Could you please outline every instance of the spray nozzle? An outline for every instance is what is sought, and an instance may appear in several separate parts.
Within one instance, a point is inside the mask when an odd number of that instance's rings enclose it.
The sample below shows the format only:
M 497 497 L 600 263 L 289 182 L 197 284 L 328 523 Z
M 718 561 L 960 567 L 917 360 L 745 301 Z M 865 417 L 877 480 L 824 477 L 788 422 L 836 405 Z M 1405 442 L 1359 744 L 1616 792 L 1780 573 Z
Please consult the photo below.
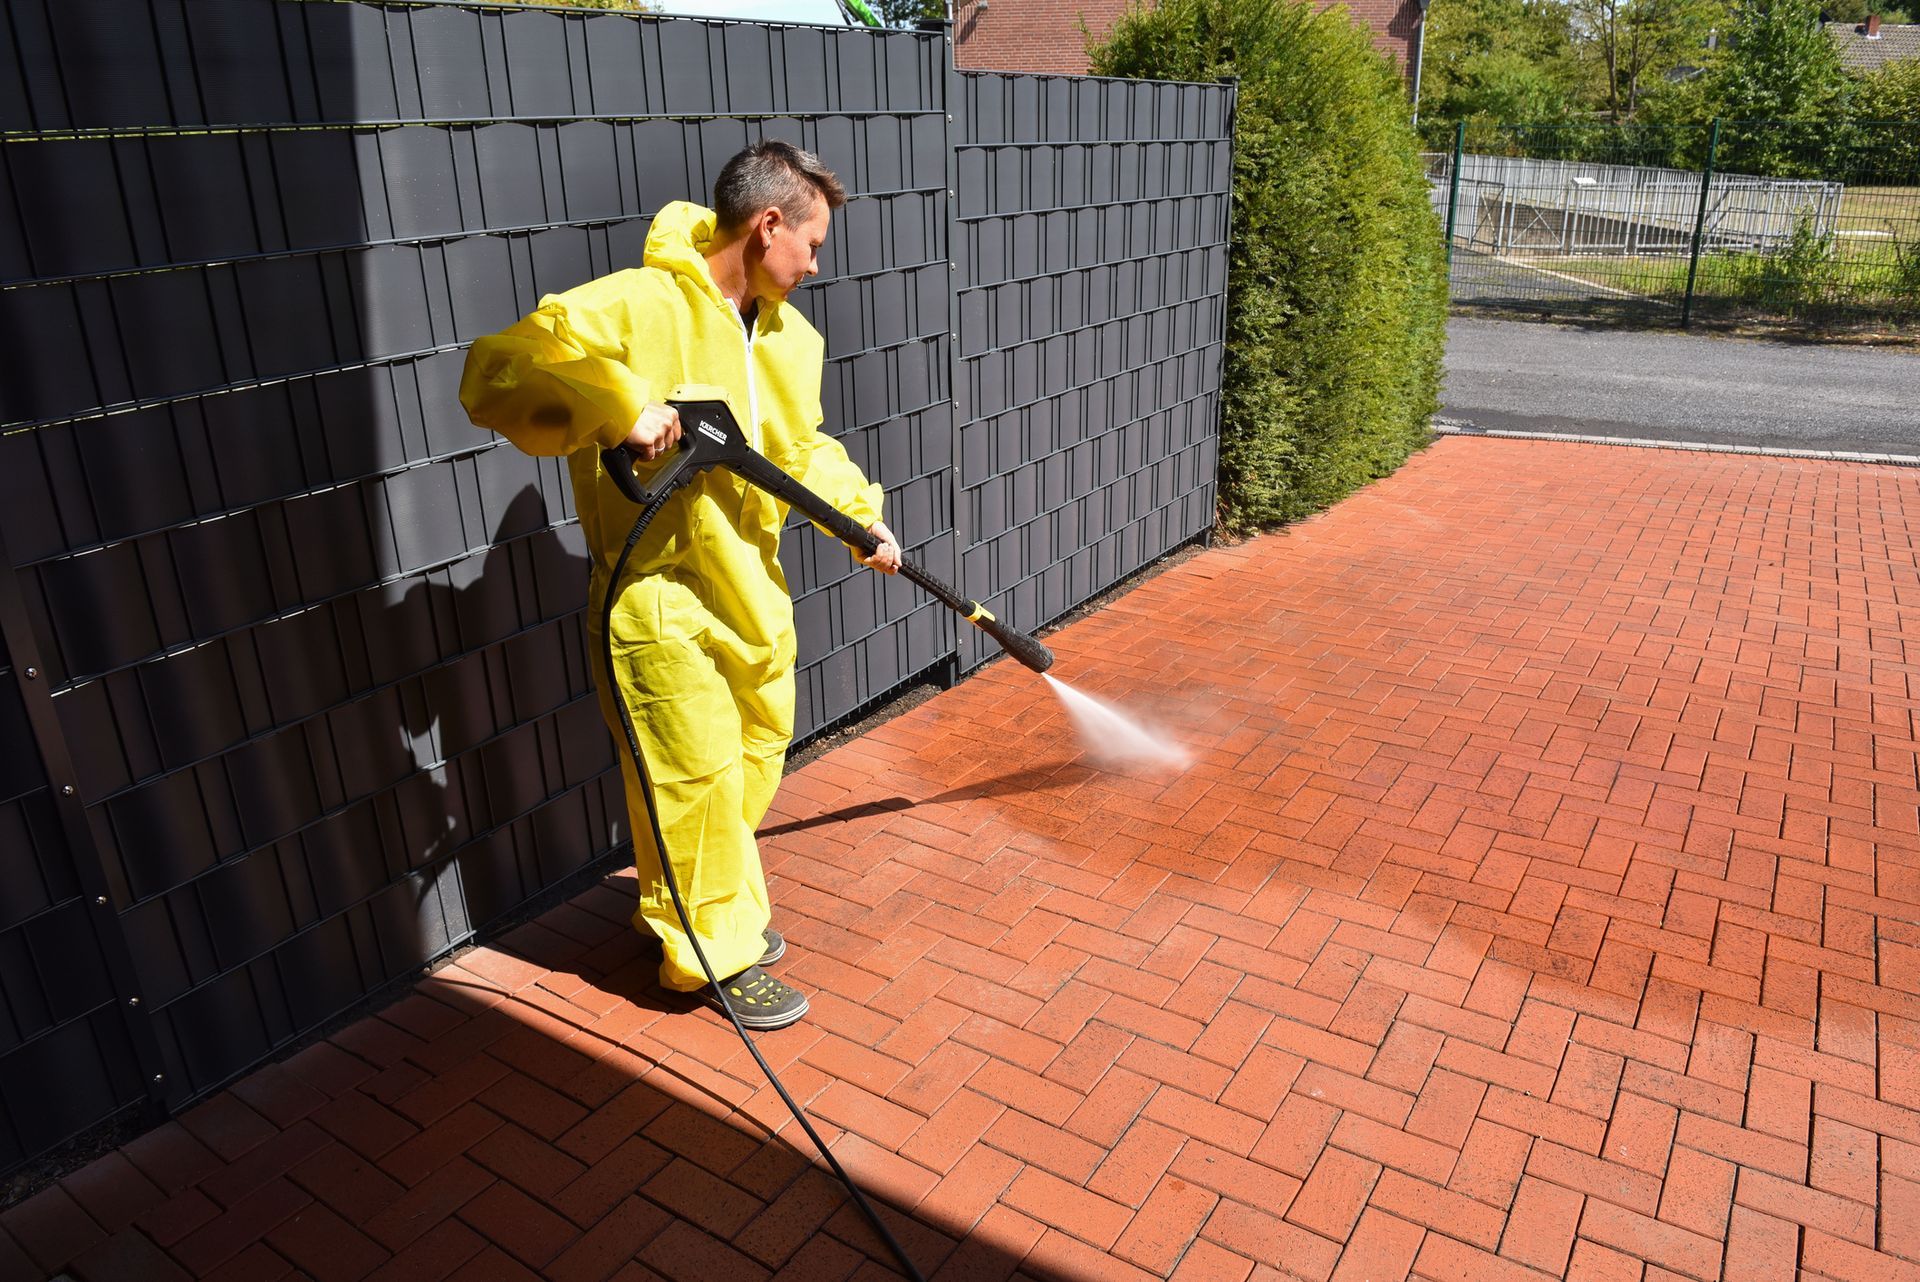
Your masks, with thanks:
M 976 604 L 972 613 L 967 614 L 967 620 L 993 638 L 1008 654 L 1036 673 L 1044 673 L 1053 665 L 1054 657 L 1047 647 L 1031 636 L 1001 622 L 982 606 Z

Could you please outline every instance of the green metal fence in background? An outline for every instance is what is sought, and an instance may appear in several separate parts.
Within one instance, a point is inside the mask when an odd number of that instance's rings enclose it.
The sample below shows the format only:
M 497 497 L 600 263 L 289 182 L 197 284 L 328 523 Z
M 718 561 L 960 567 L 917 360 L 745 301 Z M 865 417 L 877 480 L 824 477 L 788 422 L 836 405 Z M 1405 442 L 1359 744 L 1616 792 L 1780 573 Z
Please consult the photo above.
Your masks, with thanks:
M 1920 125 L 1715 121 L 1698 126 L 1498 125 L 1462 122 L 1445 130 L 1452 147 L 1427 153 L 1435 209 L 1447 230 L 1453 303 L 1459 308 L 1615 319 L 1646 323 L 1787 326 L 1813 332 L 1920 332 Z

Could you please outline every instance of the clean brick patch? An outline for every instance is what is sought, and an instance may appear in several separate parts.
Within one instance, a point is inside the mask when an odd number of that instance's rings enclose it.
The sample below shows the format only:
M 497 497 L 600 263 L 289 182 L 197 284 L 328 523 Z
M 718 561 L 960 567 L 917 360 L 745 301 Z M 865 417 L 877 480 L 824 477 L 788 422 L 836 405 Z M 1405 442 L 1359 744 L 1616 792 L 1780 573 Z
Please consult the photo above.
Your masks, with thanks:
M 794 949 L 781 971 L 815 994 L 810 1019 L 761 1045 L 931 1278 L 1174 1279 L 1920 1278 L 1920 472 L 1846 464 L 1452 438 L 1317 520 L 1189 559 L 1051 638 L 1061 678 L 1152 723 L 1193 755 L 1175 774 L 1093 770 L 1044 684 L 1004 661 L 792 776 L 763 837 L 778 922 Z M 0 1276 L 341 1278 L 872 1278 L 889 1259 L 720 1020 L 649 987 L 650 965 L 627 928 L 632 876 L 623 873 L 425 980 L 413 994 L 0 1215 Z

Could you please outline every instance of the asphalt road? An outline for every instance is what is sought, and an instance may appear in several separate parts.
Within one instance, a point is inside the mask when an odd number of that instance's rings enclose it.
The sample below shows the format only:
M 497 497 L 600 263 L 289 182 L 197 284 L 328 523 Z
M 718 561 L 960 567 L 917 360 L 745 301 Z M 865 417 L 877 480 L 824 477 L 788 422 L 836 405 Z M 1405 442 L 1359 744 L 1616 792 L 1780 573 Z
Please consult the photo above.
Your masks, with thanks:
M 1455 317 L 1450 322 L 1441 418 L 1479 428 L 1920 456 L 1920 352 L 1700 336 L 1664 331 L 1588 329 L 1568 325 Z

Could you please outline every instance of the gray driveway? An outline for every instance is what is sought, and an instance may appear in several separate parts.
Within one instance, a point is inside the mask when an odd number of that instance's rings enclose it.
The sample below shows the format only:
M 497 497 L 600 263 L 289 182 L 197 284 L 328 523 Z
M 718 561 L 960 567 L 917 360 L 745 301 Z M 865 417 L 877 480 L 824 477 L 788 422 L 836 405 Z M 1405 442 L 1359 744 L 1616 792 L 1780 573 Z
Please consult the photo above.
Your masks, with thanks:
M 1489 429 L 1920 456 L 1920 355 L 1910 351 L 1699 336 L 1666 331 L 1622 331 L 1533 322 L 1454 317 L 1450 323 L 1441 419 Z

